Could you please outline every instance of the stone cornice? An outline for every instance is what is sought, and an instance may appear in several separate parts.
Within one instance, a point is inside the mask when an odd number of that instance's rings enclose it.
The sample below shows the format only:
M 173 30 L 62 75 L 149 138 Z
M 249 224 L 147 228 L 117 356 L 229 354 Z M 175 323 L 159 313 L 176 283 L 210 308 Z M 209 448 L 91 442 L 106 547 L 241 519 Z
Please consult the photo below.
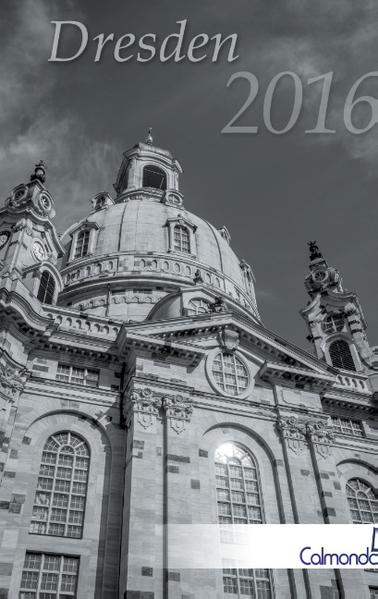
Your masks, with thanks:
M 51 319 L 46 316 L 40 304 L 19 279 L 14 279 L 10 276 L 6 277 L 2 277 L 0 293 L 0 309 L 4 314 L 13 316 L 13 320 L 19 325 L 23 324 L 27 327 L 34 330 L 35 333 L 42 333 L 45 337 L 49 337 L 55 326 Z
M 335 376 L 324 373 L 320 373 L 307 369 L 295 367 L 285 364 L 273 362 L 265 362 L 258 372 L 261 379 L 272 383 L 276 383 L 284 386 L 293 385 L 291 386 L 307 389 L 316 392 L 321 392 L 333 386 L 336 380 Z
M 52 398 L 76 402 L 102 405 L 106 407 L 113 407 L 119 405 L 119 391 L 114 391 L 101 387 L 88 387 L 60 381 L 55 379 L 39 377 L 32 373 L 25 386 L 25 392 L 32 395 L 45 396 L 47 395 Z
M 373 405 L 372 398 L 365 395 L 358 395 L 351 392 L 350 395 L 340 390 L 340 391 L 334 388 L 331 390 L 326 392 L 322 397 L 322 403 L 326 403 L 330 405 L 334 405 L 355 411 L 356 410 L 363 412 L 375 413 L 377 411 L 377 407 Z
M 131 348 L 139 348 L 144 350 L 155 351 L 165 355 L 179 358 L 189 362 L 192 366 L 196 366 L 205 354 L 203 349 L 190 345 L 181 344 L 176 342 L 163 340 L 155 337 L 141 334 L 129 330 L 123 326 L 117 339 L 117 347 L 120 355 L 126 355 Z

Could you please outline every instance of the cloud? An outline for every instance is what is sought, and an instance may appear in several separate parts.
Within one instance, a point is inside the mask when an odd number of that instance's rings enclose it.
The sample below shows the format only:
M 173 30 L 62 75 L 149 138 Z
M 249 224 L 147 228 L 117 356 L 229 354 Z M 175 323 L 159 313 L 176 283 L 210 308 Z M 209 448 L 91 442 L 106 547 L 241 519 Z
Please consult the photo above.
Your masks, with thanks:
M 84 202 L 90 199 L 94 194 L 103 189 L 108 180 L 108 173 L 114 169 L 114 165 L 119 158 L 120 149 L 105 142 L 100 142 L 88 139 L 81 125 L 73 118 L 64 118 L 57 121 L 52 114 L 47 113 L 39 118 L 23 133 L 10 142 L 6 151 L 7 161 L 15 167 L 8 169 L 8 178 L 13 177 L 13 186 L 21 172 L 28 173 L 36 159 L 43 158 L 47 163 L 47 186 L 55 199 L 56 207 L 60 217 L 60 225 L 64 227 L 87 212 L 89 205 Z
M 0 91 L 0 123 L 5 124 L 16 120 L 17 115 L 20 125 L 23 118 L 31 117 L 36 104 L 46 93 L 53 84 L 52 80 L 43 76 L 43 64 L 51 42 L 51 30 L 46 3 L 41 0 L 26 0 L 13 6 L 8 17 L 8 22 L 4 18 L 3 25 L 4 29 L 8 25 L 13 34 L 2 36 L 0 75 L 1 84 Z
M 104 187 L 108 172 L 114 170 L 114 163 L 119 159 L 120 149 L 88 137 L 83 124 L 71 113 L 57 114 L 51 106 L 51 96 L 57 81 L 50 68 L 46 77 L 46 69 L 52 37 L 48 3 L 43 0 L 26 0 L 13 6 L 8 17 L 15 35 L 6 37 L 7 23 L 2 21 L 5 33 L 3 38 L 2 60 L 0 64 L 0 125 L 2 133 L 0 144 L 0 158 L 2 175 L 0 192 L 3 200 L 21 178 L 26 179 L 36 161 L 44 158 L 48 167 L 47 186 L 55 198 L 60 225 L 67 226 L 73 219 L 81 217 L 89 207 L 82 200 L 88 199 Z
M 301 77 L 303 85 L 303 109 L 301 121 L 296 126 L 298 142 L 307 145 L 310 141 L 304 130 L 314 128 L 318 116 L 322 87 L 322 81 L 307 86 L 307 80 L 330 72 L 334 73 L 327 114 L 327 127 L 335 129 L 337 133 L 311 136 L 311 143 L 340 144 L 350 157 L 362 161 L 368 172 L 376 172 L 375 165 L 378 158 L 378 125 L 363 135 L 352 135 L 344 125 L 344 106 L 349 90 L 357 79 L 366 73 L 377 70 L 375 58 L 378 50 L 378 32 L 377 28 L 378 6 L 371 0 L 358 4 L 343 0 L 331 4 L 325 0 L 319 0 L 315 3 L 308 0 L 286 0 L 272 9 L 272 25 L 268 35 L 260 36 L 257 41 L 250 36 L 252 49 L 242 54 L 251 57 L 248 65 L 242 65 L 260 75 L 260 93 L 264 94 L 267 85 L 272 77 L 283 71 L 292 71 Z M 288 78 L 281 82 L 281 91 L 287 90 L 287 99 L 282 95 L 280 109 L 284 115 L 290 114 L 293 84 Z M 370 120 L 371 108 L 366 104 L 353 111 L 353 123 L 363 127 Z M 371 78 L 357 91 L 356 96 L 368 95 L 378 99 L 378 78 Z M 375 109 L 378 120 L 378 100 Z

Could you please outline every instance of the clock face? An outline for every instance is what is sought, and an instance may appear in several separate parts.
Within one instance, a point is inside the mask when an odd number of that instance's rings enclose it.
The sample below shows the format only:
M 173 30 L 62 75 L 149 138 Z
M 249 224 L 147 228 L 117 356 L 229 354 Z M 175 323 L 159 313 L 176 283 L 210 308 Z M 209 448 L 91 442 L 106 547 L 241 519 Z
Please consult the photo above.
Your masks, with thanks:
M 46 257 L 46 252 L 41 242 L 37 241 L 35 241 L 32 248 L 32 252 L 35 258 L 39 261 L 43 261 Z
M 9 231 L 0 231 L 0 249 L 2 249 L 7 243 L 9 239 L 10 235 Z
M 39 202 L 42 209 L 42 210 L 46 211 L 50 210 L 51 206 L 51 202 L 49 198 L 46 194 L 41 194 L 40 199 L 39 197 Z

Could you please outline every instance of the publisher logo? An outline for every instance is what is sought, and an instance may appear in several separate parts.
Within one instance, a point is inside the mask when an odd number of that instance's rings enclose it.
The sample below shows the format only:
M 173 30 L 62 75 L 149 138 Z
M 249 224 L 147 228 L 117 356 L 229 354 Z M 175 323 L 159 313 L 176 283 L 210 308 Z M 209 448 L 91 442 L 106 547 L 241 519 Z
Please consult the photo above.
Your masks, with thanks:
M 326 548 L 323 546 L 315 550 L 310 546 L 303 547 L 300 552 L 300 559 L 302 564 L 306 566 L 327 566 L 331 567 L 340 566 L 378 566 L 378 527 L 374 527 L 371 542 L 371 548 L 367 547 L 355 552 L 347 553 L 327 552 Z

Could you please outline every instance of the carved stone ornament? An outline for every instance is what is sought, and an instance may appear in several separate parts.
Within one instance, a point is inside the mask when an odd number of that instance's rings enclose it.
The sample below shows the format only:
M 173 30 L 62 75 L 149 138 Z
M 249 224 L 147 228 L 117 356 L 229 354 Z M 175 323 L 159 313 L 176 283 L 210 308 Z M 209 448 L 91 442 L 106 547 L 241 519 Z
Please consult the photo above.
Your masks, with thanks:
M 168 190 L 170 191 L 166 191 L 161 200 L 162 203 L 176 207 L 182 207 L 183 205 L 183 200 L 182 196 L 179 192 L 172 190 Z
M 165 411 L 167 420 L 174 431 L 179 434 L 185 430 L 186 422 L 189 422 L 193 411 L 193 402 L 191 398 L 183 396 L 179 394 L 175 396 L 167 396 L 163 398 L 163 408 Z
M 289 448 L 291 450 L 296 454 L 298 454 L 303 450 L 305 446 L 306 436 L 306 428 L 304 423 L 300 422 L 294 417 L 281 417 L 277 422 L 277 427 L 286 441 Z
M 320 456 L 325 459 L 330 455 L 331 451 L 331 446 L 334 441 L 334 435 L 333 431 L 325 422 L 321 421 L 310 421 L 306 423 L 306 433 L 309 440 L 313 445 L 316 452 Z
M 134 389 L 126 400 L 126 411 L 125 409 L 126 425 L 128 429 L 134 416 L 138 422 L 145 429 L 149 428 L 155 422 L 158 415 L 161 404 L 161 399 L 153 395 L 151 389 L 147 388 L 141 389 Z
M 17 368 L 0 362 L 0 394 L 3 398 L 12 403 L 16 400 L 23 388 L 26 380 L 26 369 L 22 368 Z
M 220 313 L 228 311 L 227 310 L 226 306 L 223 299 L 220 296 L 216 297 L 214 302 L 209 304 L 210 312 L 216 313 Z
M 239 345 L 240 341 L 240 337 L 239 332 L 234 330 L 230 328 L 224 327 L 219 334 L 219 343 L 221 347 L 225 352 L 232 353 L 236 350 Z
M 6 199 L 6 204 L 8 208 L 16 210 L 21 208 L 27 204 L 28 200 L 28 188 L 25 184 L 21 184 L 14 188 L 10 196 Z

